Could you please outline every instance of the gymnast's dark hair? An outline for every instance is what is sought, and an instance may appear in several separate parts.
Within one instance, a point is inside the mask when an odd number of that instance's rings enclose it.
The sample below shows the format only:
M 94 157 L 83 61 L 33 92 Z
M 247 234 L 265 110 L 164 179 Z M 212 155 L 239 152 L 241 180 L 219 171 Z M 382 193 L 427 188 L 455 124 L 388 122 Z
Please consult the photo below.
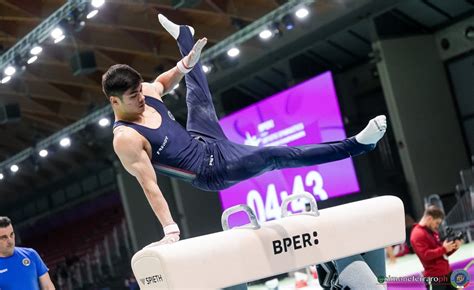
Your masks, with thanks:
M 9 226 L 10 224 L 11 226 L 11 221 L 8 217 L 4 216 L 0 216 L 0 228 L 5 228 Z
M 140 74 L 136 70 L 129 66 L 125 64 L 117 64 L 110 67 L 107 72 L 103 74 L 102 79 L 102 87 L 104 94 L 108 97 L 112 96 L 116 96 L 122 98 L 124 92 L 131 88 L 137 88 L 143 80 Z

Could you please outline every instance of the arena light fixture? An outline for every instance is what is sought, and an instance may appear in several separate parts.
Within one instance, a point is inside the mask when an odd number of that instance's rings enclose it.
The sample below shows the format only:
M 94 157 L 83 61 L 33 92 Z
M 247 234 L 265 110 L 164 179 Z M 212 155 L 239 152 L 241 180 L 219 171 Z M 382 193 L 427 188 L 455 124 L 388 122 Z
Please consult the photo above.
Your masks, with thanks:
M 4 178 L 4 177 L 3 173 L 0 173 L 0 180 L 3 180 Z
M 92 0 L 91 3 L 92 6 L 96 8 L 100 8 L 99 7 L 103 6 L 103 5 L 105 2 L 105 0 Z
M 98 9 L 95 9 L 91 11 L 87 14 L 86 18 L 89 19 L 90 19 L 97 15 L 99 11 Z
M 300 7 L 302 8 L 297 9 L 295 13 L 295 16 L 299 18 L 300 19 L 306 18 L 309 14 L 309 10 L 305 7 Z
M 5 75 L 10 76 L 14 75 L 16 71 L 16 68 L 14 66 L 10 65 L 6 67 L 4 71 Z
M 35 62 L 38 58 L 38 57 L 39 56 L 35 55 L 31 57 L 27 60 L 27 64 L 31 64 Z
M 230 49 L 227 52 L 227 54 L 228 56 L 233 58 L 238 56 L 240 54 L 240 50 L 238 48 L 234 47 Z
M 1 81 L 2 84 L 4 84 L 10 81 L 11 80 L 11 76 L 4 76 Z
M 105 118 L 101 118 L 98 123 L 101 127 L 105 127 L 110 125 L 110 121 L 109 119 L 104 117 Z
M 237 32 L 231 35 L 203 52 L 201 56 L 201 62 L 205 63 L 223 54 L 229 50 L 229 47 L 236 47 L 248 40 L 259 34 L 263 28 L 268 27 L 269 23 L 282 21 L 280 20 L 291 11 L 295 11 L 295 9 L 308 5 L 314 2 L 316 0 L 288 0 L 286 3 L 262 17 L 245 26 Z
M 211 70 L 211 66 L 207 65 L 202 65 L 202 70 L 203 68 L 204 73 L 209 73 Z
M 60 146 L 65 148 L 70 146 L 71 145 L 71 141 L 70 138 L 66 137 L 65 137 L 61 139 L 59 145 L 60 143 Z
M 40 150 L 38 154 L 39 154 L 39 156 L 43 158 L 47 157 L 49 152 L 47 151 L 49 150 L 43 149 L 41 150 Z
M 10 168 L 11 172 L 15 173 L 18 172 L 19 168 L 19 166 L 15 164 L 12 164 Z
M 2 78 L 1 83 L 4 84 L 10 81 L 11 80 L 11 76 L 6 76 Z
M 266 40 L 272 37 L 273 35 L 272 31 L 268 29 L 266 29 L 262 30 L 259 34 L 259 37 L 264 40 Z
M 60 38 L 65 35 L 64 34 L 62 29 L 58 27 L 54 28 L 51 32 L 51 37 L 56 40 L 56 39 Z
M 37 46 L 33 47 L 30 51 L 31 54 L 33 55 L 37 55 L 41 53 L 43 49 L 42 48 L 41 46 Z
M 62 41 L 65 37 L 65 35 L 62 35 L 60 36 L 54 40 L 55 45 L 56 44 Z
M 58 43 L 64 39 L 65 37 L 63 30 L 59 27 L 55 27 L 51 32 L 51 37 L 54 39 L 54 43 Z

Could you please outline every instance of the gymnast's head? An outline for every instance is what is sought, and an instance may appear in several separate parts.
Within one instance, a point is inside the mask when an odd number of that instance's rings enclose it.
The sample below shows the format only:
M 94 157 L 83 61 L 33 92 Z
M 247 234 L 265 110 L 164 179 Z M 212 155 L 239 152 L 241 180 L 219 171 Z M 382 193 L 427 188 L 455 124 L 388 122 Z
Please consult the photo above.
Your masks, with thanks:
M 8 257 L 12 255 L 14 251 L 15 245 L 15 234 L 12 225 L 11 221 L 8 217 L 0 216 L 0 257 Z
M 128 115 L 139 114 L 143 112 L 145 108 L 145 102 L 141 87 L 143 80 L 140 74 L 136 70 L 129 66 L 124 64 L 117 64 L 110 67 L 107 72 L 102 75 L 102 88 L 104 93 L 109 100 L 113 108 L 115 113 L 121 115 L 126 114 Z

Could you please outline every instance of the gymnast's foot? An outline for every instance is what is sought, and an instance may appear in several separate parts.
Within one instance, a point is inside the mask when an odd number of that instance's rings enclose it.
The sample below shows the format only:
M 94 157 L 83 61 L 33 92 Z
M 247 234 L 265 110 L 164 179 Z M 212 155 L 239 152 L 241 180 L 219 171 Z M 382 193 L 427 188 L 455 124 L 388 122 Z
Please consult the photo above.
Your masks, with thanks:
M 386 115 L 379 115 L 369 121 L 368 125 L 359 133 L 355 137 L 357 142 L 365 145 L 376 144 L 384 135 L 386 131 L 387 126 Z
M 172 22 L 163 15 L 162 14 L 158 14 L 158 19 L 161 24 L 165 29 L 167 31 L 171 34 L 171 36 L 177 40 L 179 36 L 180 30 L 180 25 L 178 25 Z M 190 26 L 187 26 L 191 32 L 191 33 L 194 37 L 194 28 Z

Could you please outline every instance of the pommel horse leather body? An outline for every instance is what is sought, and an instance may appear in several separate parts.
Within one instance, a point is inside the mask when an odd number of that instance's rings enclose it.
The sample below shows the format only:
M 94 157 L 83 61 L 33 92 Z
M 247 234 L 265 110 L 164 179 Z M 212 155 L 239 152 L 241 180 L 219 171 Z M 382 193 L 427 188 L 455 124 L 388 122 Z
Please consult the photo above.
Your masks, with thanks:
M 307 266 L 341 258 L 403 242 L 405 238 L 404 205 L 399 198 L 392 196 L 384 196 L 346 204 L 318 211 L 313 196 L 304 193 L 304 197 L 313 199 L 311 212 L 286 216 L 287 202 L 282 205 L 283 213 L 281 219 L 265 222 L 259 225 L 252 212 L 248 213 L 252 224 L 224 231 L 180 241 L 176 243 L 143 249 L 137 252 L 132 259 L 132 267 L 141 289 L 183 289 L 187 288 L 202 289 L 217 289 L 239 284 L 303 268 Z M 227 218 L 223 218 L 223 225 L 226 226 Z M 248 206 L 242 206 L 248 210 Z

